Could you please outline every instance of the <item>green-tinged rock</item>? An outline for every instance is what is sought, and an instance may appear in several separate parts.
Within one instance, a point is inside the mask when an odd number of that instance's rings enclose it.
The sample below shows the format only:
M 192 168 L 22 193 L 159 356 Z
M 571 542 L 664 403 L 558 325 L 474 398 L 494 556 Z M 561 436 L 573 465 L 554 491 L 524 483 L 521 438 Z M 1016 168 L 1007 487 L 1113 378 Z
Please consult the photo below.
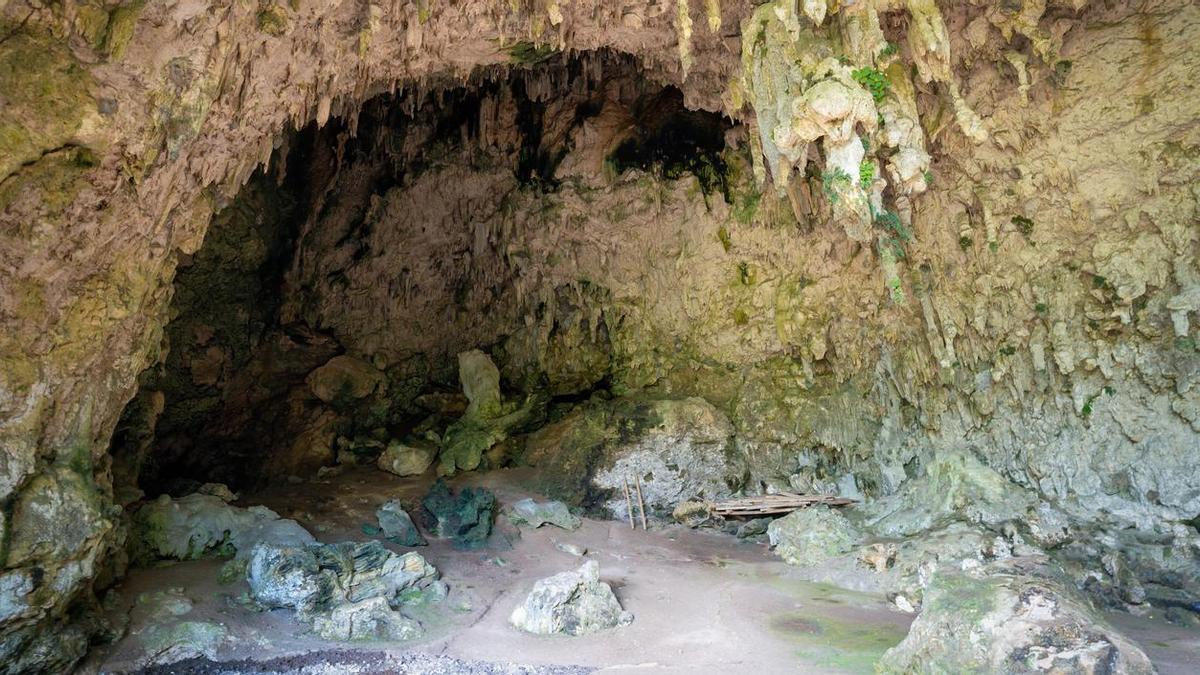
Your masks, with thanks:
M 571 513 L 567 505 L 559 501 L 538 502 L 530 498 L 525 498 L 513 504 L 508 513 L 511 521 L 515 524 L 524 524 L 534 528 L 540 527 L 545 524 L 550 524 L 566 530 L 576 530 L 581 524 L 581 520 Z
M 417 528 L 411 517 L 398 500 L 390 500 L 381 506 L 376 513 L 380 528 L 385 537 L 397 544 L 403 546 L 420 546 L 427 545 L 426 541 Z
M 1092 674 L 1147 674 L 1156 672 L 1148 657 L 1136 644 L 1111 627 L 1063 580 L 1061 571 L 1043 556 L 1002 560 L 964 570 L 947 567 L 937 571 L 927 589 L 922 610 L 905 639 L 881 658 L 877 669 L 883 673 L 955 673 L 1050 672 Z
M 4 22 L 0 29 L 7 38 L 0 46 L 0 89 L 4 97 L 4 105 L 0 110 L 0 180 L 6 179 L 20 167 L 74 141 L 87 120 L 94 124 L 98 118 L 95 103 L 90 94 L 91 78 L 85 67 L 74 59 L 66 45 L 48 36 L 36 34 L 29 28 L 16 28 Z
M 437 580 L 438 572 L 418 554 L 411 552 L 402 555 L 393 553 L 377 542 L 345 542 L 336 544 L 313 544 L 306 546 L 257 545 L 251 553 L 246 576 L 252 598 L 264 607 L 294 609 L 299 619 L 310 624 L 318 635 L 332 640 L 409 639 L 421 634 L 419 624 L 401 615 L 395 608 L 419 594 L 425 602 L 430 597 L 444 597 L 444 585 Z
M 542 404 L 541 398 L 529 396 L 520 404 L 502 401 L 499 384 L 500 372 L 489 357 L 477 349 L 459 354 L 459 375 L 463 390 L 469 402 L 466 410 L 462 417 L 446 429 L 439 457 L 438 474 L 444 476 L 452 475 L 459 470 L 471 471 L 479 467 L 487 451 L 508 437 L 514 429 L 528 423 Z
M 312 622 L 313 631 L 322 638 L 335 641 L 410 640 L 420 636 L 423 632 L 419 622 L 404 616 L 390 607 L 386 599 L 379 597 L 374 597 L 359 602 L 339 605 L 327 612 L 314 616 Z
M 458 354 L 459 368 L 459 377 L 463 391 L 469 401 L 466 416 L 481 418 L 490 418 L 499 416 L 501 412 L 500 374 L 498 369 L 489 357 L 478 349 Z
M 201 621 L 182 621 L 150 625 L 139 635 L 147 653 L 153 655 L 147 665 L 172 663 L 194 657 L 217 658 L 216 650 L 228 636 L 228 629 L 220 624 Z
M 133 36 L 135 26 L 144 6 L 144 0 L 135 0 L 112 10 L 109 16 L 103 50 L 108 54 L 110 59 L 119 60 L 124 54 L 127 47 Z
M 15 566 L 38 562 L 63 561 L 76 557 L 88 546 L 88 542 L 106 532 L 111 525 L 103 514 L 100 495 L 89 479 L 66 467 L 57 467 L 36 477 L 20 492 L 13 507 L 8 546 L 7 566 Z
M 537 582 L 523 603 L 515 609 L 510 618 L 511 625 L 526 632 L 543 635 L 559 634 L 572 635 L 583 635 L 630 623 L 633 618 L 631 614 L 624 611 L 608 584 L 600 581 L 598 564 L 594 561 L 587 561 L 576 571 L 565 572 Z
M 982 525 L 995 525 L 1012 520 L 1022 520 L 1037 502 L 1035 496 L 1016 485 L 968 453 L 956 452 L 937 455 L 927 466 L 924 476 L 906 482 L 898 493 L 875 501 L 854 510 L 856 517 L 861 518 L 862 525 L 880 536 L 890 537 L 911 535 L 952 520 L 961 520 Z
M 790 564 L 801 566 L 817 565 L 830 559 L 849 553 L 862 538 L 861 533 L 841 514 L 826 506 L 820 505 L 797 511 L 771 522 L 767 529 L 769 539 L 777 554 Z
M 439 479 L 421 502 L 429 517 L 429 530 L 437 537 L 452 539 L 456 545 L 468 548 L 476 548 L 485 545 L 491 532 L 496 502 L 495 495 L 488 489 L 467 487 L 454 496 L 444 481 Z
M 210 556 L 236 556 L 243 561 L 255 543 L 266 542 L 278 544 L 303 545 L 314 541 L 312 535 L 295 521 L 280 518 L 276 513 L 262 506 L 243 508 L 231 506 L 221 498 L 213 495 L 195 493 L 176 500 L 164 495 L 140 508 L 133 517 L 133 552 L 136 559 L 144 561 L 163 559 L 189 560 Z

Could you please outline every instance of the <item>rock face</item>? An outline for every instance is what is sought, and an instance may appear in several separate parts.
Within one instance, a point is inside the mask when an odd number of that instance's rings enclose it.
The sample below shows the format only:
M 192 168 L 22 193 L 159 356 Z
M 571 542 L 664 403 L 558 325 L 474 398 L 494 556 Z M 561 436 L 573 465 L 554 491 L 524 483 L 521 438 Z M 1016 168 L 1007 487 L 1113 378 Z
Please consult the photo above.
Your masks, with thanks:
M 1146 655 L 1137 645 L 1107 625 L 1085 600 L 1077 594 L 1045 558 L 1014 558 L 964 570 L 942 569 L 928 587 L 922 611 L 904 641 L 884 654 L 879 664 L 882 673 L 932 672 L 1037 672 L 1147 674 L 1156 672 Z
M 264 607 L 294 609 L 299 620 L 309 623 L 319 636 L 332 640 L 407 640 L 422 633 L 419 624 L 399 613 L 402 592 L 410 590 L 424 591 L 437 583 L 438 572 L 418 554 L 411 552 L 399 556 L 390 552 L 377 542 L 357 543 L 348 542 L 339 544 L 295 546 L 259 544 L 251 550 L 246 575 L 252 598 Z
M 795 511 L 770 523 L 767 528 L 768 538 L 776 553 L 790 564 L 802 566 L 815 565 L 851 552 L 861 539 L 863 535 L 840 513 L 826 506 L 819 505 Z
M 667 519 L 678 504 L 692 498 L 718 499 L 729 496 L 742 483 L 746 464 L 732 447 L 732 425 L 718 409 L 700 398 L 678 400 L 628 399 L 586 406 L 530 435 L 523 460 L 543 470 L 548 493 L 578 505 L 601 505 L 615 518 L 624 519 L 628 516 L 622 489 L 626 480 L 632 485 L 640 477 L 648 513 Z
M 310 373 L 307 382 L 314 395 L 327 403 L 333 402 L 340 397 L 347 397 L 353 399 L 361 399 L 373 393 L 383 380 L 383 374 L 368 363 L 348 355 L 341 355 L 331 359 L 325 364 Z
M 1093 561 L 1135 529 L 1154 533 L 1121 553 L 1146 580 L 1195 579 L 1151 561 L 1188 548 L 1200 510 L 1200 403 L 1196 129 L 1192 90 L 1200 9 L 1186 0 L 1144 3 L 714 2 L 721 31 L 692 30 L 689 3 L 411 3 L 393 12 L 354 3 L 236 4 L 219 13 L 153 0 L 147 2 L 0 3 L 0 289 L 0 503 L 5 554 L 3 587 L 16 599 L 0 625 L 0 663 L 19 671 L 68 669 L 98 629 L 73 609 L 91 604 L 92 581 L 120 574 L 122 543 L 115 509 L 166 472 L 289 471 L 328 459 L 335 426 L 386 431 L 424 386 L 453 382 L 455 354 L 487 346 L 513 390 L 669 399 L 704 398 L 729 420 L 734 487 L 825 481 L 851 475 L 865 496 L 894 495 L 949 453 L 966 451 L 1091 535 L 1060 547 Z M 592 484 L 609 448 L 628 444 L 646 424 L 600 404 L 562 433 L 589 449 L 537 463 L 556 469 L 562 499 L 596 508 L 610 504 L 614 480 Z M 351 354 L 384 374 L 374 394 L 350 401 L 314 395 L 305 378 L 337 354 Z M 625 163 L 620 148 L 687 128 L 704 152 L 666 162 L 660 146 Z M 446 473 L 480 465 L 490 428 L 463 426 L 446 456 Z M 632 464 L 677 474 L 651 489 L 663 500 L 680 484 L 679 467 L 664 446 Z M 45 536 L 58 507 L 82 514 L 58 539 Z M 976 512 L 980 524 L 1004 512 L 992 498 Z M 916 528 L 901 515 L 883 517 L 880 527 Z M 951 488 L 956 495 L 987 494 L 980 484 Z M 60 580 L 26 593 L 36 575 Z M 610 157 L 615 176 L 595 172 Z
M 595 561 L 587 561 L 576 571 L 563 573 L 538 581 L 524 602 L 513 611 L 509 621 L 518 629 L 535 634 L 548 635 L 552 634 L 583 635 L 630 623 L 634 617 L 622 609 L 609 585 L 599 580 L 599 567 Z

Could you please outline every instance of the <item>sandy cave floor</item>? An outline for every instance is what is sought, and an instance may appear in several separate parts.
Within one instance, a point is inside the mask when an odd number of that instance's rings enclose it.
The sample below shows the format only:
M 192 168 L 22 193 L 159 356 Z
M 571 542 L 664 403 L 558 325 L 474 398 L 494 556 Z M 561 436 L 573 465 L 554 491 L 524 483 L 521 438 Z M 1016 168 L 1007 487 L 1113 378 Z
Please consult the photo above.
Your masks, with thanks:
M 549 526 L 521 530 L 511 549 L 456 550 L 448 542 L 430 539 L 430 545 L 416 549 L 440 570 L 451 591 L 446 601 L 405 611 L 426 627 L 423 638 L 403 643 L 336 643 L 307 634 L 288 609 L 257 613 L 239 600 L 248 591 L 244 581 L 222 584 L 217 580 L 222 561 L 195 561 L 134 570 L 119 587 L 118 610 L 132 609 L 126 637 L 91 656 L 83 671 L 111 673 L 135 671 L 148 652 L 142 638 L 154 622 L 138 597 L 173 588 L 195 603 L 191 611 L 177 620 L 220 623 L 228 631 L 210 659 L 196 658 L 151 671 L 164 673 L 273 672 L 350 673 L 756 673 L 871 673 L 881 654 L 904 638 L 913 617 L 897 611 L 880 593 L 850 591 L 812 581 L 774 556 L 765 545 L 739 541 L 732 536 L 671 525 L 633 531 L 627 523 L 586 519 L 573 533 Z M 361 526 L 375 523 L 375 509 L 392 497 L 414 506 L 428 488 L 430 478 L 404 479 L 364 466 L 321 480 L 279 485 L 238 501 L 239 505 L 263 504 L 307 527 L 322 542 L 368 539 Z M 557 542 L 583 545 L 634 620 L 631 625 L 584 637 L 541 637 L 523 634 L 507 624 L 508 616 L 537 580 L 579 566 L 583 560 L 555 548 Z M 1200 632 L 1115 612 L 1109 618 L 1142 645 L 1164 675 L 1192 673 L 1200 659 Z M 453 485 L 482 485 L 494 490 L 502 507 L 526 496 L 536 496 L 527 470 L 504 470 L 462 476 Z M 823 571 L 828 577 L 860 574 L 843 569 Z M 387 543 L 395 551 L 409 550 Z

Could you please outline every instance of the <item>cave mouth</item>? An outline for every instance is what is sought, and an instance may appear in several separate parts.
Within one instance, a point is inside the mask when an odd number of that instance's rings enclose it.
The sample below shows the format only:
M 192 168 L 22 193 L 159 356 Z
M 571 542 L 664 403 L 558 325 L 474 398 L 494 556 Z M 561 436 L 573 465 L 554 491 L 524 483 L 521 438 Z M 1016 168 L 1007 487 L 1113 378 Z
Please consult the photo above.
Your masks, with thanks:
M 180 259 L 160 361 L 141 375 L 139 393 L 127 407 L 112 441 L 115 492 L 122 504 L 161 494 L 183 495 L 208 482 L 252 489 L 327 467 L 374 462 L 389 442 L 435 442 L 466 408 L 456 355 L 478 348 L 489 354 L 502 376 L 504 398 L 539 400 L 537 413 L 513 432 L 523 432 L 591 396 L 609 396 L 614 352 L 600 306 L 608 291 L 586 278 L 545 272 L 560 252 L 542 238 L 586 231 L 589 222 L 562 210 L 563 195 L 605 204 L 611 211 L 589 216 L 619 223 L 626 206 L 610 195 L 635 183 L 644 186 L 689 181 L 704 204 L 731 201 L 730 162 L 747 163 L 748 152 L 725 144 L 735 125 L 719 114 L 685 108 L 680 90 L 646 81 L 635 58 L 601 50 L 573 55 L 539 53 L 525 65 L 483 68 L 464 82 L 443 81 L 368 99 L 353 114 L 309 124 L 280 138 L 269 166 L 259 169 L 235 198 L 220 207 L 198 252 Z M 483 457 L 483 469 L 516 461 L 495 451 Z

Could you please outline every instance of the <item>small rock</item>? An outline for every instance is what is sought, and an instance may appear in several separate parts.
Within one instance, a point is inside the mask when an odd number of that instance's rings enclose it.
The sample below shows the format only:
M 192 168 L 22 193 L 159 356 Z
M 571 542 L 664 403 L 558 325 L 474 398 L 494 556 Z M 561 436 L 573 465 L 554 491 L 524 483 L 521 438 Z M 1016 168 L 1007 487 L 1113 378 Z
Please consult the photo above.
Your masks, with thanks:
M 567 530 L 576 530 L 581 524 L 581 519 L 571 514 L 567 505 L 559 501 L 537 502 L 529 497 L 519 501 L 512 505 L 509 514 L 510 520 L 516 524 L 524 524 L 536 528 L 548 523 Z
M 915 613 L 916 609 L 908 599 L 903 595 L 896 595 L 893 601 L 897 608 L 906 613 L 911 614 Z
M 390 500 L 381 506 L 376 513 L 380 527 L 385 537 L 397 544 L 403 546 L 423 546 L 428 544 L 417 528 L 410 516 L 404 509 L 399 500 Z
M 317 473 L 317 479 L 323 479 L 339 475 L 343 472 L 345 467 L 341 464 L 336 466 L 323 466 L 318 468 Z
M 579 557 L 586 555 L 587 549 L 578 545 L 570 543 L 556 543 L 555 546 L 557 550 Z
M 632 615 L 622 609 L 610 586 L 600 581 L 598 564 L 594 561 L 587 561 L 576 571 L 562 573 L 537 582 L 523 604 L 516 608 L 509 620 L 517 628 L 530 633 L 546 635 L 551 634 L 583 635 L 632 622 Z
M 688 500 L 680 503 L 673 509 L 672 518 L 677 522 L 691 528 L 697 528 L 708 523 L 714 519 L 714 515 L 712 511 L 712 503 L 698 500 Z
M 219 498 L 226 503 L 230 503 L 238 499 L 238 495 L 230 490 L 227 486 L 221 483 L 206 483 L 196 490 L 197 493 L 215 496 Z
M 771 518 L 757 518 L 746 521 L 739 526 L 736 531 L 737 538 L 742 539 L 748 539 L 761 536 L 767 533 L 768 528 L 770 524 L 775 519 Z
M 378 457 L 377 464 L 380 469 L 403 477 L 420 475 L 424 473 L 434 461 L 437 453 L 436 448 L 429 444 L 419 442 L 415 443 L 404 443 L 393 439 Z

